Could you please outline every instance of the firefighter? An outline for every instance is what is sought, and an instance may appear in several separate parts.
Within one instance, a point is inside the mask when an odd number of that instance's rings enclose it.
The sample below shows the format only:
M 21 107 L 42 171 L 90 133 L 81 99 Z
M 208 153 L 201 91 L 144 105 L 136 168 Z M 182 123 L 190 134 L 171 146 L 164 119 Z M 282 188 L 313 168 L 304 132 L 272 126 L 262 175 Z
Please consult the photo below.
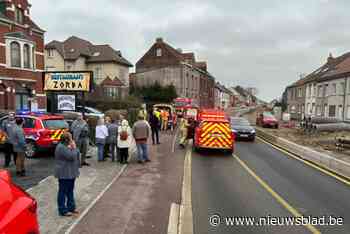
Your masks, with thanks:
M 188 129 L 189 125 L 187 119 L 183 118 L 182 118 L 180 122 L 180 141 L 179 145 L 183 148 L 185 148 L 185 146 L 187 142 Z

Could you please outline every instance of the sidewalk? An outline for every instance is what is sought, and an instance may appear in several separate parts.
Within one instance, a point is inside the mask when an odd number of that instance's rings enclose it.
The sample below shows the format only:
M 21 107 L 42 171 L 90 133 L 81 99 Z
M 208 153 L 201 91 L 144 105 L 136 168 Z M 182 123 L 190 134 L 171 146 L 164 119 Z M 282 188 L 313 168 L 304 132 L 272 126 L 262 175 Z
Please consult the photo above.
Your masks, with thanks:
M 168 222 L 171 203 L 181 203 L 181 192 L 184 158 L 185 152 L 176 148 L 174 154 L 172 151 L 173 136 L 168 133 L 162 134 L 161 141 L 162 145 L 149 145 L 150 158 L 152 162 L 142 165 L 136 164 L 133 159 L 126 170 L 121 176 L 106 192 L 96 204 L 79 223 L 74 228 L 71 233 L 78 234 L 94 234 L 98 233 L 109 234 L 162 234 L 167 233 Z
M 113 179 L 118 173 L 121 170 L 122 166 L 116 162 L 112 163 L 110 160 L 100 163 L 97 162 L 96 157 L 96 148 L 92 148 L 92 150 L 88 153 L 93 157 L 87 160 L 92 165 L 89 167 L 85 167 L 81 168 L 79 177 L 76 182 L 75 196 L 77 205 L 77 209 L 81 212 L 86 208 Z M 75 218 L 59 217 L 57 211 L 57 204 L 56 200 L 57 196 L 57 179 L 52 176 L 49 176 L 36 186 L 26 191 L 35 197 L 38 203 L 38 215 L 40 226 L 40 230 L 42 234 L 49 234 L 64 233 L 71 225 L 75 220 Z

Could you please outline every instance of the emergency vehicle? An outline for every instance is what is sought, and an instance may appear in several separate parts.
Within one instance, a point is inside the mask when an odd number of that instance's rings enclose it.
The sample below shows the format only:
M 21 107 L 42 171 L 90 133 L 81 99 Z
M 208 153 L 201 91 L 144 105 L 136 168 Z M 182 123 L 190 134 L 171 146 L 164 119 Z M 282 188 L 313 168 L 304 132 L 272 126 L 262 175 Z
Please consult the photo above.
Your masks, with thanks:
M 195 129 L 194 140 L 194 146 L 196 150 L 201 149 L 219 149 L 226 150 L 231 153 L 234 153 L 235 136 L 231 129 L 230 122 L 228 116 L 222 111 L 217 110 L 213 109 L 208 109 L 204 110 L 201 110 L 198 115 L 198 125 Z
M 64 132 L 69 130 L 69 124 L 65 121 L 63 116 L 59 115 L 54 115 L 41 112 L 34 112 L 22 111 L 16 113 L 16 118 L 22 118 L 24 121 L 23 129 L 25 134 L 26 142 L 26 149 L 25 153 L 26 157 L 31 158 L 35 156 L 37 152 L 47 150 L 54 149 L 60 140 L 61 136 Z M 7 116 L 0 118 L 0 124 L 2 125 L 3 121 L 9 117 Z

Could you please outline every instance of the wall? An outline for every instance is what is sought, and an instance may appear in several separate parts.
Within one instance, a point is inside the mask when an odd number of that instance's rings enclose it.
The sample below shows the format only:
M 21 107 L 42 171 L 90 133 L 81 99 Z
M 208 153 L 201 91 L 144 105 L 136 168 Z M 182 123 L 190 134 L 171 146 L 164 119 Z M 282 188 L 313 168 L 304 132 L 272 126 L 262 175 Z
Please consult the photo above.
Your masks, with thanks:
M 65 70 L 64 61 L 63 57 L 61 55 L 57 50 L 53 49 L 52 48 L 53 55 L 51 56 L 48 55 L 48 50 L 45 50 L 45 70 L 48 71 L 63 71 Z

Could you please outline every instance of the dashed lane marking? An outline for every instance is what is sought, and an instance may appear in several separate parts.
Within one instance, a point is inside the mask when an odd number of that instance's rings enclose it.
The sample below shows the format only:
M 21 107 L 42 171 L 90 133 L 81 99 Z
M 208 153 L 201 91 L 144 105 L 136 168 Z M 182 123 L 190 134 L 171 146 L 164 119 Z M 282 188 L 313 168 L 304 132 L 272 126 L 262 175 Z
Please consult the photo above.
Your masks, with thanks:
M 268 192 L 276 199 L 278 203 L 279 203 L 286 209 L 294 216 L 297 217 L 301 217 L 302 215 L 299 211 L 294 208 L 284 199 L 276 192 L 263 180 L 251 169 L 247 166 L 247 164 L 240 159 L 237 155 L 233 154 L 233 156 L 239 163 L 255 180 Z M 305 226 L 311 233 L 316 234 L 321 234 L 321 232 L 313 226 L 309 224 Z

